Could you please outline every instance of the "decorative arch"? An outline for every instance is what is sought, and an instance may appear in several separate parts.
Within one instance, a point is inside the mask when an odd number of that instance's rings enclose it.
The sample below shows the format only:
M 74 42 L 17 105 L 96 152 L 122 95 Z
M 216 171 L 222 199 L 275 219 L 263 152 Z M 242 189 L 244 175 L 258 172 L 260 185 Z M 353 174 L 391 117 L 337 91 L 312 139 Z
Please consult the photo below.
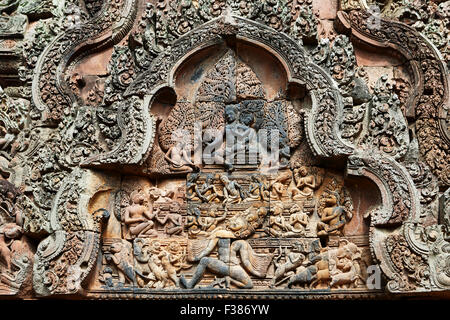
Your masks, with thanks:
M 383 18 L 373 16 L 370 12 L 363 10 L 353 10 L 348 13 L 342 11 L 338 13 L 338 20 L 341 27 L 360 41 L 379 48 L 390 48 L 398 52 L 406 58 L 413 71 L 414 90 L 407 101 L 408 115 L 415 118 L 420 152 L 422 156 L 444 186 L 450 186 L 450 156 L 448 152 L 450 144 L 450 137 L 448 126 L 450 114 L 448 111 L 450 103 L 449 98 L 449 82 L 448 71 L 438 50 L 422 35 L 412 28 L 404 24 Z M 380 26 L 376 28 L 369 28 L 367 24 L 368 19 L 376 19 Z M 429 143 L 431 139 L 434 143 Z
M 448 226 L 440 225 L 436 218 L 434 224 L 426 225 L 420 222 L 421 216 L 432 215 L 420 202 L 420 192 L 408 169 L 409 163 L 418 159 L 407 159 L 401 163 L 387 157 L 379 158 L 375 155 L 370 157 L 356 154 L 349 157 L 347 174 L 365 176 L 375 182 L 382 193 L 382 205 L 371 213 L 372 223 L 370 234 L 372 252 L 388 281 L 387 288 L 390 292 L 397 293 L 425 292 L 448 289 L 448 284 L 445 274 L 444 262 L 437 263 L 436 255 L 443 259 L 448 256 L 442 250 L 447 245 L 444 240 Z M 406 58 L 413 72 L 414 89 L 407 101 L 407 115 L 415 120 L 419 152 L 428 166 L 438 179 L 442 188 L 448 187 L 450 158 L 448 152 L 449 141 L 448 128 L 448 117 L 449 95 L 448 71 L 438 50 L 421 34 L 407 25 L 371 14 L 367 9 L 367 3 L 360 1 L 355 7 L 343 0 L 340 8 L 349 11 L 338 11 L 338 20 L 340 28 L 359 41 L 378 48 L 389 48 L 398 52 Z M 375 28 L 368 27 L 368 19 L 375 19 L 379 26 Z M 403 212 L 400 218 L 398 212 Z

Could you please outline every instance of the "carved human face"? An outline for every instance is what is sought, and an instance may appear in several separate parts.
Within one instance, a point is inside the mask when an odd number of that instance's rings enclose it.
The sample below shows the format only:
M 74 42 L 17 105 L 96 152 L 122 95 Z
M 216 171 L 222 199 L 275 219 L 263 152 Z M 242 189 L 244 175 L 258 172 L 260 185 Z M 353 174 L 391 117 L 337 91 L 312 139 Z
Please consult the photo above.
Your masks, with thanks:
M 159 241 L 153 241 L 150 246 L 152 251 L 159 251 L 161 247 L 161 245 Z
M 303 245 L 303 244 L 297 242 L 293 244 L 293 250 L 298 252 L 302 252 L 304 250 Z M 304 260 L 304 255 L 303 258 Z
M 199 176 L 199 174 L 197 173 L 192 173 L 190 176 L 189 174 L 188 181 L 192 183 L 196 182 Z
M 263 207 L 262 207 L 260 208 L 259 208 L 257 212 L 258 212 L 258 216 L 259 216 L 261 217 L 266 215 L 267 213 L 267 209 Z
M 299 172 L 303 177 L 307 175 L 307 171 L 306 167 L 303 166 L 299 168 Z
M 356 258 L 356 253 L 357 255 L 358 251 L 357 247 L 353 244 L 350 243 L 344 247 L 344 256 L 349 259 Z
M 254 119 L 253 114 L 249 113 L 248 113 L 241 116 L 241 120 L 242 124 L 247 125 L 245 126 L 249 126 L 253 123 Z
M 280 205 L 276 205 L 274 206 L 272 211 L 274 215 L 281 215 L 283 212 L 283 207 Z
M 258 217 L 258 213 L 256 212 L 253 212 L 249 213 L 246 217 L 247 221 L 250 222 L 256 221 Z
M 185 149 L 186 145 L 183 141 L 178 141 L 177 143 L 176 141 L 175 148 L 176 150 L 181 151 L 184 149 Z
M 297 204 L 295 204 L 290 210 L 291 215 L 293 213 L 301 212 L 304 209 Z
M 11 200 L 15 199 L 14 198 L 14 194 L 11 192 L 7 192 L 7 198 Z
M 157 188 L 152 188 L 154 189 L 151 189 L 150 193 L 151 197 L 155 199 L 159 198 L 162 194 L 161 190 Z
M 181 249 L 181 247 L 179 243 L 175 241 L 174 242 L 170 242 L 168 246 L 168 250 L 172 253 L 176 253 L 180 251 Z
M 207 175 L 205 183 L 206 182 L 208 184 L 212 184 L 213 180 L 213 175 L 209 175 L 211 174 Z

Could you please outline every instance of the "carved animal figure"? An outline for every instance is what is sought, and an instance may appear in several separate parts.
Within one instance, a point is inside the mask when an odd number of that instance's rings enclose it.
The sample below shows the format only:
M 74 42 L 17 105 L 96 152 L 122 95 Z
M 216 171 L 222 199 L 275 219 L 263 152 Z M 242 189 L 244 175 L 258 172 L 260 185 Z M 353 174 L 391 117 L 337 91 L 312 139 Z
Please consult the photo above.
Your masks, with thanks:
M 172 281 L 176 287 L 179 287 L 179 278 L 177 274 L 178 271 L 187 266 L 183 262 L 183 252 L 181 251 L 181 247 L 178 242 L 171 242 L 166 249 L 162 250 L 158 256 L 161 262 L 161 264 L 165 271 L 167 275 L 168 279 Z
M 152 254 L 148 260 L 148 264 L 149 268 L 157 280 L 161 282 L 161 287 L 165 287 L 168 280 L 167 274 L 164 269 L 161 262 L 157 254 Z
M 321 260 L 316 263 L 317 270 L 316 277 L 316 279 L 311 283 L 310 287 L 312 288 L 316 285 L 316 288 L 324 288 L 328 287 L 328 284 L 331 278 L 330 279 L 329 265 L 327 261 L 325 260 Z
M 330 270 L 331 280 L 330 287 L 354 287 L 357 285 L 357 281 L 360 279 L 364 282 L 361 278 L 360 272 L 359 261 L 361 258 L 361 251 L 355 244 L 347 241 L 345 239 L 340 242 L 340 247 L 330 252 Z
M 157 256 L 161 260 L 161 264 L 166 273 L 168 278 L 178 287 L 179 287 L 179 279 L 177 275 L 177 270 L 174 266 L 173 264 L 177 262 L 178 258 L 177 256 L 174 256 L 168 252 L 164 250 Z
M 164 256 L 162 253 L 161 245 L 159 241 L 152 241 L 149 247 L 149 252 L 150 254 L 148 260 L 148 265 L 150 270 L 153 274 L 157 280 L 161 283 L 157 287 L 163 287 L 167 286 L 170 280 L 160 258 Z M 164 261 L 167 262 L 169 261 Z

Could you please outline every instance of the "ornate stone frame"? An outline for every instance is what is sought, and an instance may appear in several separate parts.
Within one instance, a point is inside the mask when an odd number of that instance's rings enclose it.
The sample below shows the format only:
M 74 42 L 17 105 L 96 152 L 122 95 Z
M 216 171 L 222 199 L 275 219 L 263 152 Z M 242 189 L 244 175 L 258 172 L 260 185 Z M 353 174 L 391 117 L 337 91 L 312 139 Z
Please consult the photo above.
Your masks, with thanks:
M 399 273 L 384 246 L 386 235 L 381 229 L 387 226 L 396 227 L 405 237 L 412 250 L 423 257 L 428 257 L 428 247 L 415 239 L 406 226 L 413 222 L 420 212 L 420 205 L 417 201 L 417 191 L 408 172 L 395 160 L 378 155 L 370 156 L 360 154 L 340 138 L 338 127 L 342 118 L 343 104 L 337 85 L 323 69 L 311 62 L 299 44 L 289 37 L 261 24 L 236 16 L 224 16 L 206 23 L 176 40 L 170 49 L 156 57 L 148 70 L 137 78 L 124 94 L 125 98 L 118 111 L 119 124 L 123 129 L 121 141 L 114 150 L 87 160 L 82 165 L 88 168 L 97 168 L 107 165 L 143 165 L 153 145 L 155 121 L 149 113 L 149 108 L 157 92 L 162 88 L 173 87 L 173 76 L 180 63 L 199 50 L 223 41 L 223 37 L 235 36 L 239 40 L 251 42 L 260 46 L 275 56 L 285 67 L 289 81 L 305 85 L 312 98 L 312 108 L 305 118 L 306 135 L 310 147 L 315 155 L 330 160 L 349 157 L 348 174 L 367 177 L 376 183 L 382 194 L 382 208 L 371 213 L 372 225 L 370 233 L 372 253 L 387 278 L 395 282 Z M 418 128 L 419 145 L 423 154 L 427 152 L 425 140 L 429 138 L 428 131 L 430 127 L 440 146 L 448 145 L 450 138 L 444 128 L 444 123 L 448 117 L 448 82 L 446 78 L 447 71 L 435 49 L 417 33 L 398 23 L 382 20 L 382 33 L 372 33 L 363 27 L 368 12 L 356 11 L 347 16 L 341 12 L 339 16 L 342 25 L 357 38 L 377 46 L 389 46 L 405 55 L 410 61 L 414 71 L 415 86 L 419 94 L 410 98 L 409 102 L 417 108 L 418 123 L 429 122 Z M 39 59 L 36 76 L 33 82 L 33 99 L 37 108 L 45 112 L 43 122 L 61 122 L 62 109 L 72 109 L 71 101 L 76 101 L 62 76 L 68 64 L 81 49 L 104 46 L 115 42 L 124 36 L 134 15 L 135 0 L 125 0 L 123 5 L 127 13 L 117 25 L 100 20 L 91 21 L 89 32 L 69 31 L 56 38 Z M 61 224 L 61 216 L 57 214 L 58 207 L 67 201 L 66 197 L 77 182 L 91 174 L 89 170 L 76 169 L 67 179 L 55 199 L 51 217 L 52 233 L 39 246 L 36 254 L 34 272 L 35 282 L 45 282 L 42 265 L 58 258 L 69 234 L 80 231 L 87 235 L 83 243 L 83 253 L 74 265 L 71 283 L 64 291 L 36 288 L 39 295 L 61 294 L 74 294 L 81 291 L 83 280 L 87 278 L 96 260 L 100 235 L 100 215 L 90 216 L 81 202 L 77 209 L 77 219 L 86 225 L 78 230 L 65 229 Z M 430 95 L 423 84 L 429 70 L 437 70 L 441 80 L 441 89 Z M 161 296 L 177 298 L 196 297 L 210 297 L 209 291 L 196 294 L 161 294 Z M 398 210 L 399 189 L 401 199 L 411 201 L 407 209 Z M 442 177 L 441 184 L 449 186 L 448 177 L 439 170 L 435 169 L 436 176 Z M 401 42 L 409 35 L 421 40 L 414 48 L 410 42 Z M 439 99 L 430 110 L 424 100 L 431 97 Z M 440 160 L 449 165 L 448 153 L 439 154 Z M 44 86 L 51 88 L 46 99 L 42 98 Z M 278 292 L 264 292 L 261 296 L 278 296 Z M 46 63 L 57 58 L 51 70 L 46 67 Z M 46 73 L 58 75 L 52 79 L 44 78 Z M 91 191 L 82 191 L 83 197 L 95 194 Z M 398 292 L 395 285 L 388 285 L 391 291 Z M 137 129 L 143 134 L 139 137 L 133 136 Z M 72 44 L 69 49 L 61 50 L 68 42 Z M 159 293 L 146 295 L 155 298 Z M 429 290 L 420 287 L 418 291 Z
M 347 13 L 340 10 L 338 17 L 340 28 L 345 30 L 359 41 L 380 48 L 390 48 L 404 56 L 413 71 L 414 89 L 406 104 L 408 116 L 416 118 L 417 135 L 421 154 L 444 186 L 450 186 L 450 156 L 447 150 L 450 145 L 450 135 L 446 126 L 450 116 L 449 110 L 450 106 L 448 70 L 439 51 L 423 36 L 412 28 L 402 23 L 377 17 L 381 28 L 368 28 L 366 22 L 373 17 L 367 10 L 354 10 Z M 435 141 L 434 146 L 427 143 L 431 138 Z M 438 78 L 437 82 L 431 81 Z

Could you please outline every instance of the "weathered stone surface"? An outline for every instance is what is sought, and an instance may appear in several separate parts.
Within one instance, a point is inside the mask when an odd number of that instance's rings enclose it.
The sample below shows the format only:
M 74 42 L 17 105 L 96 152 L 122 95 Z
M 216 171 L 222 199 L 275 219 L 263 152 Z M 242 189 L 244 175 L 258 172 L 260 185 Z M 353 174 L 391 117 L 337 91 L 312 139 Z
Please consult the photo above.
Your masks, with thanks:
M 338 7 L 338 0 L 325 1 L 323 0 L 313 0 L 313 11 L 317 12 L 319 20 L 320 19 L 334 20 L 336 18 Z
M 448 272 L 450 161 L 449 157 L 448 2 L 390 2 L 375 16 L 372 1 L 275 0 L 167 1 L 122 0 L 108 1 L 30 1 L 0 1 L 0 189 L 0 297 L 31 298 L 56 297 L 118 299 L 123 298 L 286 297 L 339 299 L 356 296 L 374 297 L 404 294 L 414 297 L 424 293 L 450 291 Z

